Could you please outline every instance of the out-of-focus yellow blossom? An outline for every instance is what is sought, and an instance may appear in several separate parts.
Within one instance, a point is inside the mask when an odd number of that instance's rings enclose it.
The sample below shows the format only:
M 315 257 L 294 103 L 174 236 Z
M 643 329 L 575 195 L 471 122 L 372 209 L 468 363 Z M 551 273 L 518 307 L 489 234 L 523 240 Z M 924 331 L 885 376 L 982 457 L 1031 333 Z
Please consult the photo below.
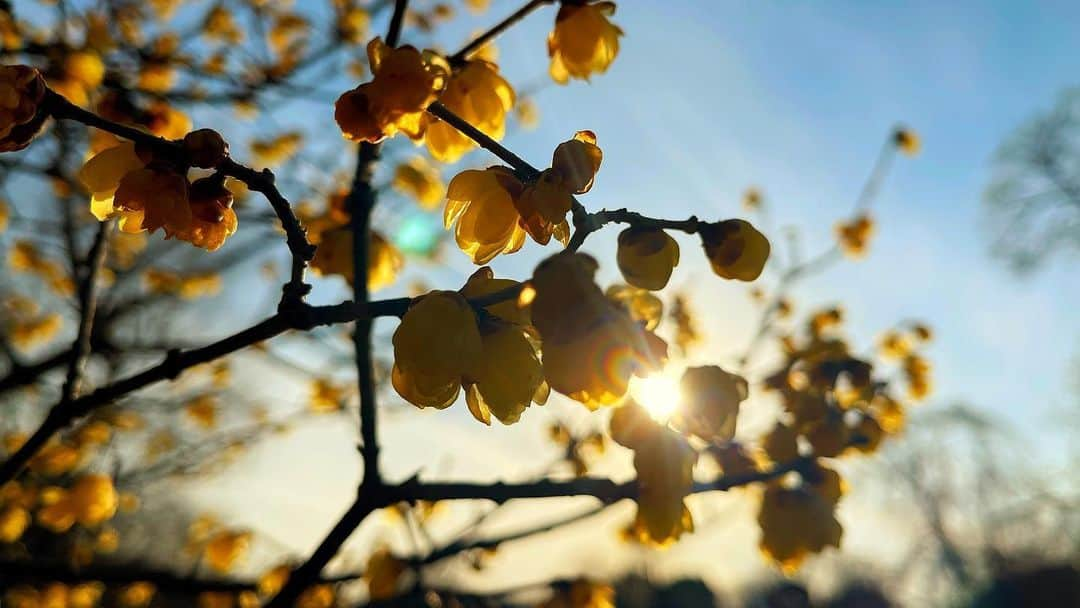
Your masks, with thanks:
M 393 555 L 388 548 L 380 547 L 373 552 L 369 558 L 364 573 L 364 578 L 368 585 L 369 593 L 372 600 L 385 600 L 396 595 L 400 580 L 407 570 L 407 564 Z
M 540 604 L 536 608 L 614 608 L 615 591 L 610 585 L 594 582 L 587 579 L 579 579 L 574 581 L 567 587 L 561 587 L 557 589 L 552 597 Z
M 539 109 L 533 98 L 521 98 L 517 103 L 514 109 L 516 118 L 519 123 L 524 129 L 531 130 L 535 129 L 539 125 L 540 117 Z
M 83 459 L 83 453 L 74 446 L 63 442 L 52 442 L 41 450 L 32 458 L 29 467 L 36 473 L 49 477 L 57 477 L 70 472 L 80 465 Z
M 745 379 L 715 366 L 688 367 L 680 380 L 681 403 L 676 412 L 675 423 L 678 429 L 707 441 L 729 441 L 734 436 L 740 403 L 748 397 L 748 385 Z
M 159 59 L 155 59 L 142 62 L 137 81 L 138 88 L 151 93 L 165 93 L 172 89 L 175 83 L 177 72 L 175 68 L 166 61 Z
M 45 257 L 33 242 L 28 240 L 17 240 L 9 251 L 8 264 L 14 271 L 31 273 L 40 277 L 52 290 L 61 295 L 69 295 L 74 293 L 74 285 L 68 272 L 58 263 Z
M 928 397 L 932 389 L 931 367 L 929 361 L 917 354 L 911 354 L 903 361 L 903 370 L 908 383 L 908 392 L 910 397 L 918 402 Z
M 479 59 L 471 59 L 453 72 L 438 100 L 452 112 L 494 139 L 501 139 L 505 132 L 506 115 L 513 107 L 515 100 L 514 90 L 500 74 L 495 64 Z M 428 149 L 434 158 L 447 163 L 457 162 L 461 156 L 475 147 L 475 142 L 447 123 L 429 114 L 424 114 L 421 124 L 421 132 Z
M 895 434 L 899 433 L 903 430 L 906 420 L 906 413 L 902 404 L 898 401 L 885 394 L 877 394 L 873 399 L 871 403 L 871 409 L 883 432 L 890 434 Z
M 250 145 L 251 152 L 257 162 L 270 166 L 276 166 L 293 157 L 297 152 L 303 142 L 303 135 L 296 131 L 290 131 L 269 139 L 257 139 L 252 141 Z
M 40 525 L 56 533 L 63 533 L 77 523 L 85 527 L 94 527 L 110 519 L 115 515 L 118 504 L 118 496 L 111 478 L 101 474 L 88 474 L 79 478 L 69 489 L 54 488 L 47 500 L 43 498 L 43 506 L 37 511 L 37 520 Z
M 415 156 L 408 160 L 398 165 L 395 169 L 392 183 L 395 189 L 415 199 L 426 209 L 434 209 L 442 201 L 446 191 L 446 186 L 443 182 L 437 168 L 433 166 L 420 156 Z
M 669 316 L 676 324 L 675 343 L 679 350 L 685 354 L 702 340 L 693 315 L 690 310 L 687 299 L 684 295 L 678 294 L 673 299 L 671 310 Z
M 679 263 L 679 246 L 673 238 L 661 229 L 629 227 L 620 233 L 618 239 L 617 262 L 624 278 L 629 284 L 648 290 L 660 290 L 666 286 L 674 268 Z
M 205 430 L 214 429 L 217 424 L 217 401 L 214 396 L 208 394 L 197 397 L 186 404 L 185 409 L 186 414 L 196 425 Z
M 295 603 L 295 608 L 334 608 L 337 604 L 336 594 L 332 585 L 324 584 L 310 586 L 302 592 Z
M 361 7 L 347 5 L 338 11 L 337 24 L 337 30 L 343 41 L 353 44 L 358 44 L 362 42 L 369 28 L 371 17 L 367 10 Z
M 921 148 L 921 139 L 916 132 L 908 128 L 901 127 L 896 129 L 893 134 L 893 142 L 900 151 L 909 156 L 914 156 L 918 154 Z
M 119 546 L 119 534 L 114 528 L 105 528 L 99 532 L 94 541 L 94 548 L 96 552 L 104 554 L 110 554 L 115 552 Z
M 532 284 L 536 292 L 531 311 L 533 324 L 542 337 L 544 374 L 551 388 L 593 408 L 616 403 L 625 395 L 631 375 L 643 375 L 658 368 L 666 358 L 667 345 L 662 340 L 633 321 L 627 313 L 607 299 L 593 280 L 597 267 L 596 261 L 586 254 L 556 254 L 540 264 L 534 272 Z
M 402 397 L 418 407 L 446 408 L 454 402 L 459 394 L 463 377 L 471 382 L 479 378 L 483 347 L 475 316 L 467 301 L 458 292 L 434 291 L 422 297 L 406 312 L 393 336 L 394 360 L 392 379 L 393 386 Z
M 760 275 L 770 254 L 770 244 L 767 238 L 749 223 L 739 218 L 715 223 L 703 224 L 700 228 L 699 232 L 706 255 L 714 272 L 723 278 L 745 281 L 753 281 Z
M 100 56 L 96 52 L 88 51 L 75 51 L 66 56 L 64 62 L 64 70 L 68 78 L 77 82 L 87 89 L 94 89 L 102 83 L 105 72 L 105 66 Z
M 268 34 L 268 39 L 273 49 L 279 53 L 284 53 L 291 47 L 300 43 L 310 33 L 310 24 L 306 18 L 296 13 L 282 12 L 276 16 Z
M 663 302 L 655 295 L 648 290 L 633 286 L 616 284 L 609 287 L 605 292 L 607 297 L 628 312 L 632 319 L 642 324 L 648 330 L 652 330 L 657 327 L 663 316 Z
M 143 274 L 143 282 L 150 293 L 177 295 L 185 299 L 192 299 L 219 293 L 223 284 L 220 275 L 213 273 L 200 273 L 182 276 L 170 271 L 156 268 L 149 268 Z
M 763 554 L 776 563 L 787 573 L 795 572 L 809 554 L 819 553 L 827 546 L 839 547 L 843 530 L 834 513 L 834 504 L 818 493 L 808 488 L 787 488 L 777 485 L 769 485 L 764 494 L 757 519 L 761 530 L 760 548 Z
M 444 225 L 448 229 L 457 222 L 454 231 L 457 244 L 478 265 L 485 264 L 500 253 L 514 253 L 524 244 L 526 232 L 519 224 L 520 217 L 515 202 L 525 187 L 509 168 L 496 166 L 483 170 L 467 170 L 454 177 L 449 184 L 447 192 L 447 203 L 444 214 Z
M 868 455 L 876 451 L 884 438 L 885 432 L 880 423 L 870 413 L 863 413 L 858 422 L 852 430 L 853 445 L 853 449 Z
M 232 12 L 226 7 L 222 5 L 216 5 L 206 15 L 203 27 L 202 34 L 208 38 L 218 40 L 235 46 L 244 40 L 244 30 L 237 22 Z
M 46 94 L 46 84 L 40 73 L 34 68 L 22 65 L 8 66 L 0 66 L 0 152 L 9 152 L 24 149 L 38 133 L 47 117 L 47 113 L 42 111 L 41 104 Z
M 123 587 L 118 594 L 117 601 L 122 608 L 144 608 L 149 605 L 157 591 L 154 584 L 147 582 L 136 582 Z
M 207 564 L 214 570 L 220 573 L 226 573 L 232 570 L 238 562 L 243 560 L 247 555 L 252 537 L 251 532 L 223 530 L 210 538 L 203 550 L 203 556 Z
M 0 510 L 0 544 L 7 543 L 12 543 L 18 540 L 29 526 L 31 519 L 30 515 L 26 509 L 16 505 L 8 505 Z
M 559 144 L 554 152 L 551 168 L 543 171 L 535 182 L 528 184 L 520 196 L 514 199 L 521 217 L 524 228 L 537 243 L 546 245 L 553 235 L 565 244 L 569 238 L 569 228 L 565 217 L 573 205 L 573 194 L 585 194 L 591 189 L 602 162 L 603 154 L 592 131 L 578 131 L 572 139 Z
M 749 187 L 744 193 L 742 199 L 742 204 L 744 209 L 751 211 L 759 209 L 762 205 L 764 198 L 761 190 L 756 187 Z
M 844 253 L 852 258 L 860 258 L 866 254 L 870 241 L 875 229 L 875 224 L 872 218 L 866 213 L 862 213 L 850 221 L 837 224 L 836 229 L 836 235 L 839 245 Z
M 548 53 L 551 60 L 549 72 L 555 82 L 565 84 L 572 78 L 588 80 L 592 73 L 605 73 L 619 52 L 619 38 L 623 33 L 621 29 L 609 21 L 609 17 L 615 13 L 615 2 L 564 2 L 561 6 L 556 18 L 555 26 L 548 38 Z
M 320 413 L 329 413 L 339 411 L 343 408 L 345 394 L 344 390 L 341 386 L 326 378 L 316 378 L 311 384 L 309 395 L 309 407 L 313 412 Z
M 481 14 L 487 11 L 491 4 L 491 0 L 464 0 L 466 7 L 475 14 Z
M 353 233 L 350 227 L 343 226 L 322 232 L 311 266 L 319 275 L 340 275 L 352 286 L 354 271 Z M 393 283 L 404 264 L 404 258 L 394 245 L 378 232 L 370 230 L 368 258 L 368 290 L 375 291 Z
M 911 351 L 913 346 L 908 336 L 894 330 L 885 333 L 880 340 L 879 345 L 882 356 L 891 359 L 901 359 L 907 356 Z
M 257 585 L 258 594 L 265 597 L 271 597 L 277 594 L 285 585 L 292 573 L 292 567 L 286 563 L 275 567 L 265 572 L 259 579 Z
M 4 232 L 7 228 L 9 223 L 10 217 L 10 209 L 8 204 L 4 201 L 0 199 L 0 233 Z
M 911 330 L 914 336 L 921 342 L 927 342 L 933 340 L 933 332 L 930 327 L 922 323 L 915 323 L 911 325 Z
M 368 43 L 367 49 L 373 80 L 341 95 L 335 105 L 335 118 L 345 137 L 352 141 L 378 142 L 401 131 L 413 137 L 420 136 L 423 111 L 444 87 L 450 70 L 444 59 L 433 53 L 420 51 L 410 45 L 391 49 L 378 37 Z

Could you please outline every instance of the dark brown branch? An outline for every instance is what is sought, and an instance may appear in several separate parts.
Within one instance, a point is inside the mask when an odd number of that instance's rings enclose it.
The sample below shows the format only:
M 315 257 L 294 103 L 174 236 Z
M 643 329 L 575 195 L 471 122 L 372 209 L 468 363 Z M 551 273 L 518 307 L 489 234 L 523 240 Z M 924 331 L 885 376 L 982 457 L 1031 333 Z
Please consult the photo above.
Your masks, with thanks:
M 535 179 L 539 176 L 540 171 L 459 116 L 454 113 L 441 103 L 437 101 L 429 105 L 426 112 L 446 122 L 471 139 L 483 148 L 488 150 L 523 175 L 527 179 Z
M 476 37 L 460 50 L 447 58 L 448 62 L 453 66 L 458 66 L 464 63 L 475 52 L 490 42 L 538 8 L 545 5 L 553 4 L 556 0 L 532 0 L 521 8 L 491 28 Z
M 66 377 L 62 390 L 62 401 L 70 401 L 78 396 L 84 368 L 91 352 L 91 341 L 98 299 L 99 285 L 98 279 L 105 262 L 108 238 L 113 225 L 112 221 L 100 223 L 86 261 L 85 276 L 79 284 L 79 297 L 80 317 L 76 340 L 73 344 Z

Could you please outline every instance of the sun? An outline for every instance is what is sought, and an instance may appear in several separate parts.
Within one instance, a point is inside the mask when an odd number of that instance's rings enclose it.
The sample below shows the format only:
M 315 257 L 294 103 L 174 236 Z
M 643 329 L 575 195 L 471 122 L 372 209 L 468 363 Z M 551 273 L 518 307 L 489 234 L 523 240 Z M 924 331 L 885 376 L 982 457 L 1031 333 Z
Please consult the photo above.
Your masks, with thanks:
M 669 369 L 641 378 L 632 378 L 629 388 L 630 394 L 649 414 L 657 422 L 666 423 L 674 413 L 681 400 L 681 391 L 678 379 Z

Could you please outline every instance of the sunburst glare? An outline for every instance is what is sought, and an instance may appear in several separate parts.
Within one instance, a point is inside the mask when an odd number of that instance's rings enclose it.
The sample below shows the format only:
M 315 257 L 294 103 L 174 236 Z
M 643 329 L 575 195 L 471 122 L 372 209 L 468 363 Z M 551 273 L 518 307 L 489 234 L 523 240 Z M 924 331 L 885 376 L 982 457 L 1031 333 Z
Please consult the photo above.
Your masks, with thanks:
M 674 413 L 682 398 L 678 376 L 669 369 L 641 378 L 634 377 L 631 381 L 629 389 L 631 395 L 649 414 L 657 422 L 666 423 Z

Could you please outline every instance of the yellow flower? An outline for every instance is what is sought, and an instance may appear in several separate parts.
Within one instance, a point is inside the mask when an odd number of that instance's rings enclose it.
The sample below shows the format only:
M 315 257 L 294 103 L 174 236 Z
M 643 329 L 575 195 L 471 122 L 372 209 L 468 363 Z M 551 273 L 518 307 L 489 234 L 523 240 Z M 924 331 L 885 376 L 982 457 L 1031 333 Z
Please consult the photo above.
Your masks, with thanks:
M 530 98 L 525 98 L 518 101 L 514 109 L 516 118 L 521 126 L 527 130 L 533 130 L 539 125 L 540 117 L 540 112 L 535 102 Z
M 454 177 L 450 182 L 447 193 L 447 203 L 444 214 L 444 225 L 448 229 L 455 223 L 455 240 L 462 251 L 469 255 L 475 264 L 485 264 L 500 253 L 513 253 L 522 247 L 526 234 L 519 224 L 520 217 L 514 202 L 524 187 L 510 169 L 503 167 L 491 167 L 485 170 L 467 170 Z
M 41 105 L 46 93 L 46 84 L 40 73 L 36 69 L 22 65 L 8 66 L 0 66 L 0 152 L 8 152 L 20 150 L 27 147 L 40 130 L 48 114 L 42 110 Z
M 29 525 L 31 519 L 29 514 L 24 508 L 14 505 L 10 505 L 0 510 L 0 544 L 13 543 L 19 539 Z
M 118 505 L 118 496 L 111 478 L 100 474 L 89 474 L 81 477 L 68 489 L 55 488 L 48 500 L 43 499 L 44 506 L 37 512 L 37 518 L 40 525 L 57 533 L 65 532 L 77 523 L 85 527 L 94 527 L 110 519 L 115 515 Z
M 118 594 L 118 604 L 124 608 L 144 608 L 149 605 L 156 593 L 156 588 L 152 583 L 146 582 L 136 582 L 123 587 Z
M 458 396 L 463 378 L 472 381 L 478 379 L 483 349 L 482 341 L 472 309 L 460 293 L 448 291 L 434 291 L 422 297 L 406 312 L 393 336 L 394 364 L 392 375 L 393 386 L 403 398 L 420 408 L 431 407 L 442 409 L 452 404 Z
M 572 140 L 561 143 L 553 153 L 552 167 L 542 172 L 536 181 L 527 185 L 521 195 L 515 198 L 515 204 L 521 216 L 523 226 L 537 243 L 547 244 L 553 235 L 565 244 L 569 238 L 569 228 L 565 217 L 572 207 L 574 194 L 584 194 L 590 190 L 602 162 L 602 151 L 596 144 L 596 135 L 590 131 L 578 131 Z
M 634 465 L 637 472 L 638 492 L 638 512 L 630 531 L 633 537 L 642 542 L 664 546 L 678 539 L 683 532 L 693 531 L 693 521 L 683 500 L 693 488 L 693 469 L 697 455 L 684 438 L 669 429 L 658 424 L 636 402 L 630 402 L 615 410 L 611 420 L 611 435 L 619 443 L 634 450 Z
M 342 409 L 344 397 L 344 390 L 340 386 L 325 378 L 318 378 L 313 380 L 310 388 L 309 407 L 313 412 L 320 413 L 336 412 Z
M 570 78 L 587 79 L 594 73 L 605 73 L 619 52 L 619 38 L 624 32 L 608 20 L 616 8 L 614 2 L 574 3 L 562 3 L 557 16 L 555 26 L 548 38 L 548 53 L 551 60 L 549 71 L 552 78 L 559 84 L 566 84 Z
M 734 436 L 740 403 L 748 397 L 748 386 L 746 380 L 737 375 L 729 373 L 716 366 L 688 367 L 682 377 L 680 384 L 682 402 L 676 414 L 676 425 L 679 429 L 699 437 L 707 441 L 730 441 Z
M 494 139 L 501 139 L 505 132 L 506 115 L 513 107 L 515 100 L 514 90 L 500 74 L 496 65 L 485 60 L 473 59 L 466 62 L 451 75 L 444 90 L 438 100 L 451 111 Z M 422 133 L 428 149 L 434 158 L 447 163 L 455 162 L 477 145 L 454 127 L 431 115 L 425 114 L 422 120 Z
M 176 229 L 171 236 L 187 241 L 193 245 L 213 252 L 221 247 L 227 238 L 236 232 L 238 224 L 237 216 L 233 208 L 233 194 L 225 186 L 223 178 L 219 173 L 211 176 L 199 179 L 190 185 L 190 220 L 186 227 Z
M 477 420 L 489 425 L 492 414 L 505 425 L 516 423 L 524 411 L 530 404 L 544 380 L 539 355 L 521 327 L 510 323 L 494 322 L 482 330 L 481 335 L 483 349 L 475 383 L 467 386 L 466 399 L 470 411 Z
M 926 399 L 932 391 L 931 367 L 929 361 L 917 354 L 912 354 L 905 359 L 903 365 L 903 370 L 908 383 L 908 391 L 909 395 L 913 400 L 918 401 Z
M 316 253 L 311 262 L 311 267 L 320 275 L 340 275 L 352 286 L 354 274 L 353 232 L 349 226 L 326 230 L 321 234 Z M 393 283 L 404 264 L 404 258 L 395 246 L 378 232 L 371 230 L 369 240 L 368 263 L 368 290 L 375 291 Z
M 252 153 L 256 160 L 263 164 L 273 166 L 278 165 L 295 155 L 303 141 L 303 134 L 294 131 L 285 133 L 270 139 L 258 139 L 251 142 L 250 147 Z
M 661 229 L 630 227 L 621 232 L 618 238 L 617 261 L 620 270 L 628 283 L 637 287 L 654 291 L 662 289 L 667 285 L 673 270 L 679 261 L 679 247 L 676 241 Z
M 839 547 L 843 530 L 833 511 L 834 504 L 818 493 L 807 488 L 787 488 L 771 484 L 765 491 L 758 516 L 758 522 L 761 529 L 760 549 L 765 556 L 775 562 L 786 572 L 794 572 L 808 555 L 820 552 L 827 546 Z
M 900 151 L 909 156 L 914 156 L 918 154 L 921 148 L 921 140 L 918 134 L 914 131 L 905 127 L 901 127 L 894 130 L 893 139 L 896 146 Z
M 203 555 L 206 562 L 212 569 L 220 573 L 226 573 L 232 570 L 236 563 L 244 558 L 248 551 L 252 535 L 251 533 L 242 531 L 236 532 L 227 530 L 218 533 L 209 540 L 203 551 Z
M 743 194 L 742 202 L 744 209 L 751 211 L 756 210 L 761 207 L 763 200 L 763 194 L 757 187 L 750 187 Z
M 401 560 L 397 558 L 384 546 L 375 550 L 368 559 L 364 574 L 364 578 L 368 584 L 369 594 L 372 600 L 385 600 L 396 595 L 399 582 L 407 570 L 407 565 Z
M 449 70 L 445 60 L 432 53 L 422 52 L 411 46 L 390 49 L 379 37 L 368 43 L 367 52 L 374 79 L 340 96 L 335 105 L 335 118 L 345 137 L 356 142 L 365 141 L 376 143 L 400 130 L 413 137 L 420 136 L 423 111 L 437 96 L 444 86 Z
M 835 231 L 840 246 L 844 253 L 852 258 L 862 257 L 866 252 L 871 238 L 875 229 L 874 221 L 867 213 L 862 213 L 849 222 L 837 224 Z
M 392 183 L 395 189 L 414 198 L 426 209 L 433 209 L 442 201 L 447 189 L 441 179 L 438 169 L 432 166 L 422 156 L 415 156 L 409 160 L 398 165 L 395 169 Z
M 702 225 L 699 232 L 706 255 L 714 272 L 724 278 L 745 281 L 753 281 L 760 275 L 770 254 L 770 245 L 768 239 L 748 222 L 737 218 L 720 222 Z
M 202 395 L 189 402 L 185 407 L 185 411 L 189 418 L 198 426 L 203 429 L 212 429 L 216 427 L 217 423 L 217 403 L 215 398 L 210 395 Z
M 122 211 L 131 212 L 124 215 L 121 229 L 129 232 L 148 231 L 153 232 L 160 228 L 164 228 L 166 235 L 170 236 L 188 229 L 192 220 L 192 210 L 188 198 L 188 184 L 186 178 L 171 168 L 160 166 L 150 166 L 128 172 L 121 178 L 112 201 L 113 208 Z
M 479 269 L 472 274 L 459 292 L 468 299 L 478 298 L 522 285 L 516 280 L 495 278 L 493 272 L 490 267 L 485 266 Z M 484 307 L 485 311 L 504 321 L 516 324 L 525 328 L 530 325 L 530 312 L 528 306 L 519 305 L 516 298 L 511 297 L 503 301 L 490 304 Z
M 666 343 L 634 322 L 626 312 L 607 299 L 593 280 L 597 267 L 594 259 L 584 254 L 557 254 L 542 262 L 534 272 L 532 284 L 537 293 L 531 307 L 532 320 L 542 339 L 544 374 L 551 388 L 585 404 L 591 408 L 615 403 L 625 395 L 631 375 L 640 375 L 657 368 L 666 357 Z

